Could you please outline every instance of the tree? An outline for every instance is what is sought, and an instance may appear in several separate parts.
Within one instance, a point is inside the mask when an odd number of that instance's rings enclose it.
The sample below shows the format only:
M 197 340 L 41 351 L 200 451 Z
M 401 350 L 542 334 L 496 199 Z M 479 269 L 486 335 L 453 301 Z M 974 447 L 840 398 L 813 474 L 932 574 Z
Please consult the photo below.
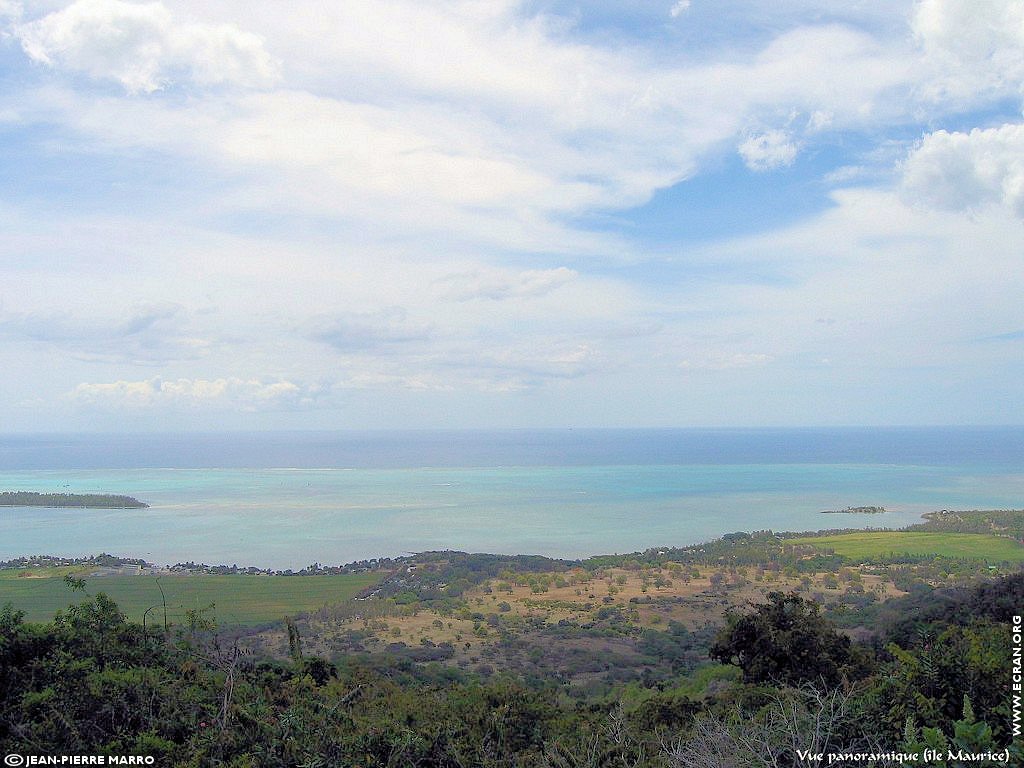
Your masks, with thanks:
M 796 686 L 806 682 L 834 685 L 840 681 L 844 672 L 854 661 L 850 640 L 836 632 L 831 623 L 820 615 L 817 604 L 792 593 L 771 592 L 768 603 L 759 606 L 750 614 L 742 615 L 730 614 L 727 618 L 727 625 L 719 634 L 710 651 L 711 657 L 724 663 L 735 664 L 743 670 L 745 682 L 782 684 Z
M 671 768 L 789 768 L 810 763 L 799 756 L 801 752 L 816 754 L 845 750 L 849 745 L 844 738 L 844 732 L 848 730 L 850 693 L 839 688 L 823 690 L 811 685 L 798 689 L 784 689 L 773 692 L 766 703 L 754 713 L 740 708 L 722 713 L 706 712 L 697 718 L 684 738 L 665 745 L 664 753 Z

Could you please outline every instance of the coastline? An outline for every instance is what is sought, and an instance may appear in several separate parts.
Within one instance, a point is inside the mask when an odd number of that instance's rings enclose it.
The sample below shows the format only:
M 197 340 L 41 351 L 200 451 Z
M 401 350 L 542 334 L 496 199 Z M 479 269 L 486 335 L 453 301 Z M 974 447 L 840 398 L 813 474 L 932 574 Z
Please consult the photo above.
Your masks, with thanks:
M 209 563 L 190 560 L 173 563 L 155 563 L 136 556 L 116 554 L 62 555 L 39 553 L 16 555 L 0 561 L 0 569 L 71 567 L 93 566 L 105 569 L 106 575 L 173 574 L 197 573 L 290 576 L 330 573 L 358 572 L 392 563 L 412 562 L 423 555 L 454 554 L 476 557 L 535 558 L 569 567 L 592 561 L 627 558 L 646 558 L 674 551 L 698 550 L 703 547 L 722 542 L 739 542 L 753 537 L 766 536 L 782 542 L 835 537 L 881 534 L 953 533 L 983 536 L 996 530 L 996 538 L 1005 538 L 1022 545 L 1022 561 L 1024 561 L 1024 510 L 937 510 L 920 514 L 921 522 L 897 528 L 882 526 L 832 527 L 797 531 L 776 531 L 772 529 L 728 532 L 705 540 L 683 544 L 665 544 L 627 552 L 601 552 L 579 557 L 565 557 L 523 552 L 471 552 L 454 548 L 428 549 L 396 555 L 375 555 L 336 564 L 317 562 L 300 567 L 279 569 L 253 563 L 245 564 Z M 991 516 L 1008 516 L 1021 518 L 1020 532 L 1014 537 L 990 520 Z M 980 517 L 981 523 L 970 523 L 971 516 Z

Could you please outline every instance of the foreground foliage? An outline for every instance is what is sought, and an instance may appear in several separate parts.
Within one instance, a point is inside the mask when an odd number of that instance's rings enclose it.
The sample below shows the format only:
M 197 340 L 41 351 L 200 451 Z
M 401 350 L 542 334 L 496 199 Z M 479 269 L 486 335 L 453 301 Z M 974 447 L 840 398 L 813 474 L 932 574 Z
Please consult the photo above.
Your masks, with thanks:
M 290 660 L 260 660 L 218 636 L 208 612 L 189 610 L 184 623 L 170 632 L 129 622 L 112 600 L 101 594 L 66 609 L 49 624 L 33 624 L 9 607 L 0 612 L 0 751 L 23 754 L 148 754 L 163 766 L 546 766 L 756 767 L 797 765 L 799 751 L 909 749 L 932 745 L 984 751 L 1009 745 L 1008 611 L 1024 603 L 1024 575 L 1016 575 L 972 591 L 962 591 L 923 611 L 919 600 L 880 643 L 855 645 L 819 614 L 816 605 L 794 594 L 773 593 L 765 604 L 731 618 L 713 646 L 712 656 L 741 666 L 744 681 L 696 688 L 685 664 L 676 678 L 624 685 L 608 696 L 572 700 L 555 680 L 473 675 L 434 663 L 420 664 L 383 655 L 351 654 L 335 664 L 304 654 L 299 629 L 289 623 Z M 644 640 L 667 654 L 687 652 L 667 633 Z

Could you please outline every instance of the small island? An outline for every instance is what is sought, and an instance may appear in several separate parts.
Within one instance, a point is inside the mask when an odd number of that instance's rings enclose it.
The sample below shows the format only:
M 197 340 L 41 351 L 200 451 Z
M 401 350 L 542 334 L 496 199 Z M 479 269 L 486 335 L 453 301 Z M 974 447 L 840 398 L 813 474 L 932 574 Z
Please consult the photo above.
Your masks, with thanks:
M 0 507 L 40 507 L 63 508 L 122 509 L 131 509 L 148 508 L 148 504 L 127 495 L 94 494 L 50 493 L 16 491 L 2 491 L 0 495 Z
M 881 514 L 887 512 L 886 508 L 881 506 L 852 506 L 841 510 L 824 510 L 821 514 Z

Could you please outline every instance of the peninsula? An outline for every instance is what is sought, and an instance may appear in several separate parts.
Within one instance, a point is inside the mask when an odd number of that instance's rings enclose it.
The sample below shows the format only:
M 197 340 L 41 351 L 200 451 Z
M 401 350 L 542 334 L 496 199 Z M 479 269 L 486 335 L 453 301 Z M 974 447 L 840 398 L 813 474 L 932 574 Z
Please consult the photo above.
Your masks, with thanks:
M 886 508 L 881 506 L 852 506 L 841 510 L 824 510 L 821 514 L 882 514 L 887 512 Z
M 149 505 L 130 496 L 105 494 L 44 493 L 20 491 L 2 491 L 0 495 L 0 507 L 63 507 L 105 509 L 123 509 L 148 508 Z

